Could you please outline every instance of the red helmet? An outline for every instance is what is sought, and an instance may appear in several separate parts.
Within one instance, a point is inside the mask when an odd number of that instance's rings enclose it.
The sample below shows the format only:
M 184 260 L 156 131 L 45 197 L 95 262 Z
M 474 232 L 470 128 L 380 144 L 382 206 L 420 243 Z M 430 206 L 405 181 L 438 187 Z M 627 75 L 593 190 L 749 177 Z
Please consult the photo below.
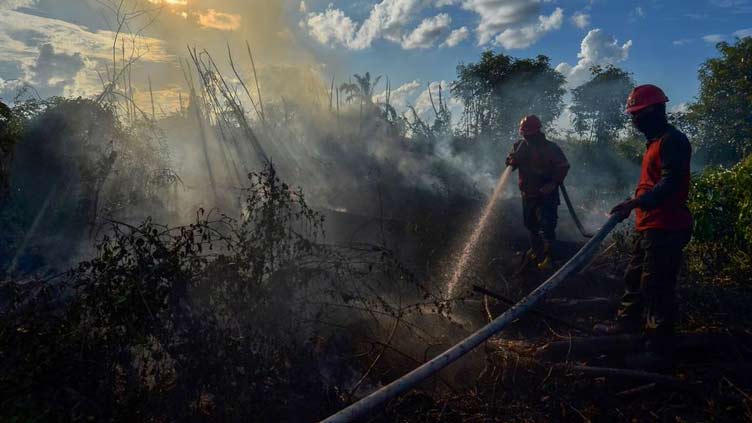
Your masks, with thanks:
M 520 121 L 519 130 L 520 135 L 525 136 L 537 134 L 541 131 L 542 124 L 539 118 L 535 115 L 527 115 Z
M 626 112 L 633 113 L 655 104 L 665 103 L 669 101 L 668 97 L 665 94 L 660 88 L 654 85 L 647 84 L 635 87 L 628 96 Z

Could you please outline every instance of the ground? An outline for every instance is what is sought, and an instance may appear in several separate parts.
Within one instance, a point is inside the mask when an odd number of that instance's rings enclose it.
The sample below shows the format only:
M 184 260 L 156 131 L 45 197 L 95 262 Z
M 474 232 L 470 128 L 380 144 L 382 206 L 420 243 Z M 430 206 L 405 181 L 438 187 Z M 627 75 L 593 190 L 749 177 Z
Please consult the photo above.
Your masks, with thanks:
M 752 367 L 748 364 L 752 354 L 752 335 L 747 305 L 752 297 L 746 289 L 736 286 L 709 286 L 683 271 L 678 294 L 680 307 L 679 342 L 674 369 L 659 373 L 634 369 L 631 359 L 640 351 L 642 343 L 633 337 L 597 338 L 590 330 L 595 322 L 613 317 L 622 289 L 621 277 L 626 265 L 630 229 L 628 225 L 604 243 L 600 252 L 584 271 L 568 280 L 537 308 L 543 315 L 528 313 L 495 337 L 412 392 L 392 401 L 383 413 L 369 421 L 461 421 L 465 422 L 516 421 L 752 421 Z M 383 383 L 395 379 L 421 362 L 434 356 L 504 311 L 509 304 L 470 290 L 472 284 L 480 285 L 513 301 L 519 300 L 553 273 L 530 268 L 516 275 L 526 243 L 524 237 L 501 236 L 502 227 L 497 226 L 483 248 L 493 252 L 481 263 L 476 262 L 465 291 L 466 299 L 453 306 L 453 323 L 428 313 L 419 320 L 440 338 L 434 345 L 425 345 L 421 352 L 410 342 L 400 342 L 400 334 L 389 339 L 371 374 Z M 566 235 L 556 248 L 556 266 L 560 266 L 585 243 L 573 230 L 564 228 Z M 375 353 L 366 353 L 364 362 L 373 367 Z M 364 395 L 376 386 L 370 386 L 357 392 Z

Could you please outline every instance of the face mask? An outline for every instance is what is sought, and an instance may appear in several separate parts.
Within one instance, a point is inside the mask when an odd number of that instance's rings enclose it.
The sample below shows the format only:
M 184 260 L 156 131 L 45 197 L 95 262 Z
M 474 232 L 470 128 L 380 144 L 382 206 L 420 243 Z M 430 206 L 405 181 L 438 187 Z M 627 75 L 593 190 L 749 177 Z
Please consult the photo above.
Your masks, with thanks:
M 636 114 L 632 116 L 632 123 L 634 127 L 644 134 L 649 140 L 661 134 L 660 133 L 667 124 L 665 113 L 657 109 L 654 109 Z
M 542 142 L 545 138 L 542 133 L 538 133 L 538 134 L 524 136 L 525 140 L 530 143 L 535 144 Z

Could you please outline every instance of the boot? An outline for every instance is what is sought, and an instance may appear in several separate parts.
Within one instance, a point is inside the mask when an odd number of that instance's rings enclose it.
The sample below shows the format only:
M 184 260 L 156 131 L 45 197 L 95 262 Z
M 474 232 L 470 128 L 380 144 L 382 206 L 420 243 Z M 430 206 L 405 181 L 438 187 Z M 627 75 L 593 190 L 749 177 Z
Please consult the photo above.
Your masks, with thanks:
M 539 270 L 543 271 L 550 270 L 552 266 L 551 251 L 551 242 L 548 240 L 544 240 L 543 243 L 542 261 L 539 262 L 537 266 Z
M 529 262 L 533 262 L 537 261 L 538 256 L 537 255 L 537 251 L 533 248 L 531 248 L 526 251 L 525 255 L 525 259 Z
M 536 260 L 544 245 L 544 241 L 539 233 L 535 231 L 530 231 L 529 234 L 530 249 L 527 252 L 531 254 L 529 258 Z

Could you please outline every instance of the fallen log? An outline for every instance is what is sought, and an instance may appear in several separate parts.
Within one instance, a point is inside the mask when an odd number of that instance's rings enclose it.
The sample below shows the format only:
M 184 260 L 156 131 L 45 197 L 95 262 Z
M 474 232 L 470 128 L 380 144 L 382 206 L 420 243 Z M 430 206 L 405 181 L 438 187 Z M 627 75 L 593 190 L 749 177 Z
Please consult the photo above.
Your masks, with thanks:
M 579 358 L 589 356 L 595 356 L 610 353 L 626 353 L 637 352 L 643 347 L 644 341 L 642 337 L 638 335 L 611 335 L 613 336 L 574 337 L 567 340 L 550 342 L 539 348 L 536 353 L 536 357 L 541 359 L 548 360 L 563 361 L 572 358 Z
M 677 389 L 691 391 L 695 391 L 697 386 L 686 381 L 675 377 L 663 374 L 638 370 L 615 368 L 586 366 L 574 365 L 561 365 L 560 367 L 569 371 L 573 371 L 587 375 L 597 377 L 602 377 L 638 380 L 671 387 Z
M 642 335 L 628 334 L 630 335 L 618 335 L 572 338 L 568 340 L 551 342 L 539 348 L 536 353 L 536 357 L 547 360 L 562 361 L 574 358 L 592 357 L 607 354 L 617 354 L 621 355 L 638 352 L 644 348 L 644 339 Z M 687 350 L 698 350 L 714 352 L 723 352 L 735 348 L 736 342 L 733 336 L 723 333 L 705 333 L 701 334 L 691 333 L 677 334 L 672 342 L 676 352 Z
M 652 382 L 647 384 L 639 386 L 638 387 L 622 391 L 616 394 L 617 396 L 624 397 L 633 396 L 652 391 L 657 385 L 655 382 Z
M 597 297 L 593 298 L 578 299 L 574 298 L 552 298 L 547 300 L 542 303 L 540 308 L 546 311 L 560 313 L 574 313 L 586 311 L 591 314 L 612 312 L 617 309 L 618 300 L 604 297 Z

